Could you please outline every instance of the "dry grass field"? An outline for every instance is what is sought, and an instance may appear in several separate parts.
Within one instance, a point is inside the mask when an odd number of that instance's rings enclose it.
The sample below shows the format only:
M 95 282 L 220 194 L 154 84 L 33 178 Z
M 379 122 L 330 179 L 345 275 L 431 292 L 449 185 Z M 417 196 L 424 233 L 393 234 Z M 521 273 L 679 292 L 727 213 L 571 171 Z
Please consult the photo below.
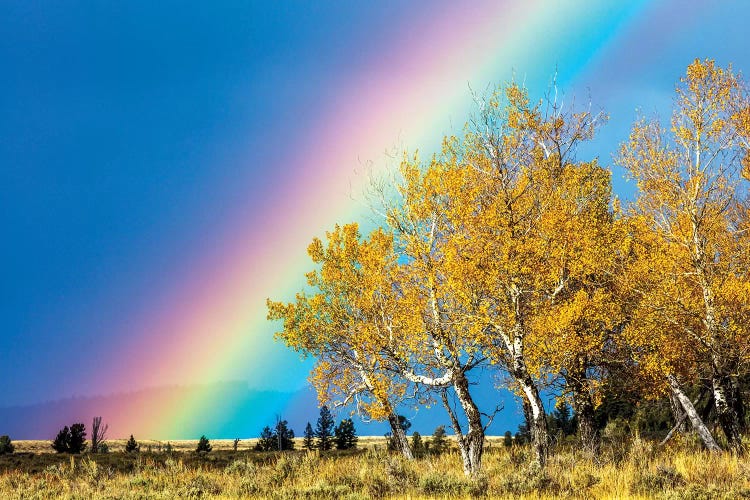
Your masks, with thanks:
M 318 499 L 341 498 L 652 498 L 679 499 L 750 498 L 750 460 L 729 454 L 709 454 L 700 450 L 696 442 L 689 438 L 678 438 L 662 449 L 653 442 L 636 437 L 625 441 L 605 443 L 597 460 L 587 456 L 567 445 L 560 445 L 544 470 L 534 464 L 528 447 L 503 447 L 499 438 L 492 438 L 484 460 L 483 473 L 473 478 L 464 477 L 456 450 L 437 456 L 425 456 L 411 462 L 385 451 L 383 438 L 361 438 L 362 448 L 353 452 L 305 452 L 265 453 L 250 451 L 253 440 L 242 441 L 237 452 L 232 451 L 232 440 L 213 441 L 214 450 L 206 454 L 193 453 L 197 441 L 172 442 L 172 453 L 164 451 L 164 443 L 145 441 L 141 453 L 127 454 L 121 451 L 125 441 L 110 441 L 111 452 L 106 454 L 73 456 L 50 453 L 49 441 L 16 442 L 16 454 L 0 456 L 0 499 L 54 498 L 59 499 L 293 498 Z

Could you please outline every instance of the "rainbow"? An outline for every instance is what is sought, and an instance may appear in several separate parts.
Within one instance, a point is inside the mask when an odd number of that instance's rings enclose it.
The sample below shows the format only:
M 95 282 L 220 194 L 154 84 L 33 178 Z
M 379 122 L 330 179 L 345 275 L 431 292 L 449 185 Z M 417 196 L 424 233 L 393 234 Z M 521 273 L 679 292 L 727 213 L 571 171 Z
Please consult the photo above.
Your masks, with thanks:
M 590 76 L 621 38 L 655 9 L 645 2 L 536 1 L 506 1 L 452 2 L 413 19 L 401 38 L 388 40 L 362 70 L 345 78 L 326 106 L 317 126 L 292 139 L 287 150 L 280 152 L 278 163 L 295 167 L 283 170 L 268 164 L 267 184 L 260 189 L 248 184 L 248 191 L 262 197 L 265 211 L 251 214 L 245 205 L 233 208 L 234 216 L 210 235 L 212 251 L 195 259 L 188 270 L 158 290 L 159 300 L 149 304 L 123 328 L 120 359 L 138 359 L 138 363 L 112 363 L 105 378 L 106 386 L 121 391 L 165 385 L 185 386 L 231 380 L 248 380 L 250 388 L 302 387 L 309 365 L 271 339 L 276 326 L 266 322 L 265 298 L 287 299 L 303 285 L 302 273 L 310 267 L 305 251 L 310 239 L 339 223 L 360 219 L 367 209 L 357 198 L 366 181 L 363 163 L 372 160 L 376 168 L 385 162 L 384 152 L 402 144 L 411 149 L 434 150 L 444 134 L 460 130 L 472 104 L 468 86 L 478 90 L 514 77 L 537 89 L 546 87 L 555 68 L 559 68 L 558 83 L 567 90 L 579 84 L 594 85 Z M 199 419 L 229 402 L 219 401 L 203 392 L 198 395 L 158 398 L 129 409 L 126 417 L 112 430 L 113 436 L 134 433 L 144 438 L 196 438 L 181 433 L 187 418 Z M 248 164 L 254 161 L 251 150 L 246 152 Z M 252 182 L 248 177 L 234 182 Z

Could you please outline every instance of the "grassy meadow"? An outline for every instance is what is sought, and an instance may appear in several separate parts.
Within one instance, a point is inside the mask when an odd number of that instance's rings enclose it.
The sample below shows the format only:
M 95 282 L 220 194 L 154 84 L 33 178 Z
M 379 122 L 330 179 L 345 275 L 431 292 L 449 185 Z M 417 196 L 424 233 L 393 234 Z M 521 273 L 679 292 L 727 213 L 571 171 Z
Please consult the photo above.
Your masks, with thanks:
M 638 436 L 604 442 L 597 458 L 581 453 L 570 442 L 559 445 L 544 470 L 535 465 L 529 446 L 503 447 L 502 438 L 489 438 L 482 473 L 473 478 L 465 478 L 456 449 L 438 456 L 427 455 L 410 462 L 396 454 L 386 452 L 383 438 L 360 438 L 361 446 L 355 451 L 338 452 L 296 451 L 279 453 L 250 451 L 255 440 L 240 441 L 238 452 L 233 450 L 232 440 L 212 440 L 213 452 L 202 454 L 194 453 L 196 441 L 172 441 L 172 452 L 165 451 L 165 443 L 142 441 L 140 453 L 124 453 L 124 440 L 109 441 L 111 453 L 74 455 L 52 453 L 47 441 L 18 441 L 15 454 L 0 456 L 0 499 L 55 498 L 62 499 L 267 498 L 323 499 L 334 498 L 652 498 L 679 499 L 750 498 L 750 459 L 726 453 L 711 454 L 700 450 L 698 442 L 691 437 L 678 436 L 664 447 Z

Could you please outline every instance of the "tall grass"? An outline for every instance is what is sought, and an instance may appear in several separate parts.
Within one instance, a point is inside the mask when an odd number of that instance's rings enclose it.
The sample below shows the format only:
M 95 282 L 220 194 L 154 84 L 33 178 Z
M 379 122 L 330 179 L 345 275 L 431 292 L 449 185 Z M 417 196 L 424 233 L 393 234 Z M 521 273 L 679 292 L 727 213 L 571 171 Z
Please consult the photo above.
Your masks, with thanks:
M 381 450 L 369 449 L 358 452 L 321 454 L 314 452 L 263 453 L 222 451 L 202 456 L 187 452 L 128 455 L 117 453 L 69 458 L 53 456 L 56 463 L 46 465 L 43 470 L 24 469 L 23 463 L 41 459 L 41 455 L 27 455 L 17 468 L 8 468 L 0 474 L 0 498 L 19 499 L 47 498 L 68 499 L 264 498 L 351 499 L 378 498 L 654 498 L 677 499 L 750 498 L 750 460 L 729 454 L 709 454 L 701 451 L 693 440 L 681 438 L 660 449 L 654 442 L 635 438 L 604 444 L 599 457 L 593 457 L 566 446 L 559 447 L 544 470 L 533 464 L 530 450 L 525 447 L 491 447 L 485 455 L 483 472 L 472 479 L 463 475 L 460 459 L 455 451 L 438 456 L 426 456 L 412 462 Z

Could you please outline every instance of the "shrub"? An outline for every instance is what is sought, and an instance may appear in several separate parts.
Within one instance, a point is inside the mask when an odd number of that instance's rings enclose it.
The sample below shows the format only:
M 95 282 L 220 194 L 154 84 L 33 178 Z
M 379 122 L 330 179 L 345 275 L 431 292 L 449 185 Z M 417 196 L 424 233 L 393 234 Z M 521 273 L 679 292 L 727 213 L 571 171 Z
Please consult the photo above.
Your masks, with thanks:
M 251 462 L 244 460 L 235 460 L 228 465 L 225 469 L 225 473 L 229 474 L 238 475 L 245 475 L 249 476 L 257 473 L 257 468 L 255 464 Z
M 179 497 L 183 498 L 196 499 L 216 496 L 222 494 L 222 488 L 220 484 L 209 477 L 200 475 L 194 477 L 185 484 L 181 486 L 178 492 Z
M 637 474 L 631 488 L 632 493 L 643 493 L 652 494 L 657 491 L 662 491 L 666 489 L 672 489 L 684 485 L 685 481 L 681 474 L 677 470 L 672 467 L 663 465 L 659 465 L 654 472 L 647 471 Z
M 6 454 L 10 454 L 14 452 L 14 447 L 8 435 L 0 436 L 0 455 Z
M 420 479 L 419 484 L 420 488 L 425 494 L 430 495 L 464 496 L 472 490 L 470 480 L 456 477 L 455 476 L 439 472 L 429 472 Z
M 503 477 L 501 484 L 502 491 L 516 496 L 527 495 L 534 493 L 538 495 L 541 491 L 554 490 L 559 488 L 551 476 L 534 461 L 526 470 L 515 471 Z
M 204 434 L 200 439 L 197 446 L 196 451 L 196 452 L 201 453 L 207 453 L 212 451 L 212 446 L 211 446 L 209 441 Z

